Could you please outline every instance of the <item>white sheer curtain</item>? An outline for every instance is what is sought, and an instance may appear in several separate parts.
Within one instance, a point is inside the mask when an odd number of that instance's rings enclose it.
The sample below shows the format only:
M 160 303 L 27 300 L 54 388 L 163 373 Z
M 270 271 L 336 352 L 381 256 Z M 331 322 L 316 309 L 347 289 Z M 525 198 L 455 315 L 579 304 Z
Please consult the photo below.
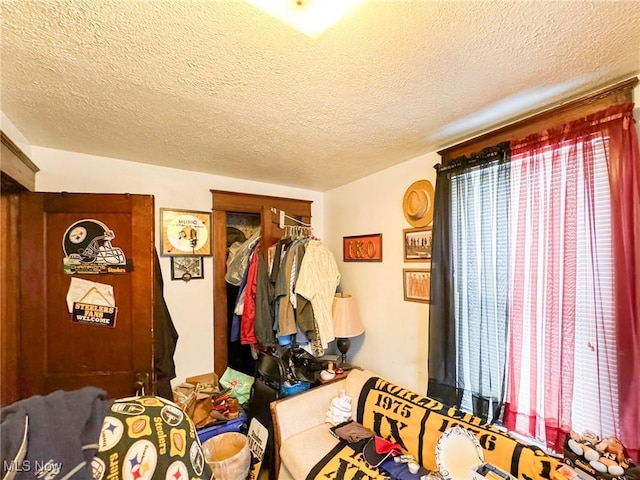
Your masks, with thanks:
M 452 260 L 454 279 L 457 356 L 457 387 L 463 392 L 461 406 L 464 410 L 477 413 L 491 421 L 499 415 L 503 398 L 506 351 L 506 332 L 508 297 L 508 216 L 509 194 L 509 165 L 495 163 L 488 166 L 473 169 L 452 178 L 451 184 L 452 198 Z

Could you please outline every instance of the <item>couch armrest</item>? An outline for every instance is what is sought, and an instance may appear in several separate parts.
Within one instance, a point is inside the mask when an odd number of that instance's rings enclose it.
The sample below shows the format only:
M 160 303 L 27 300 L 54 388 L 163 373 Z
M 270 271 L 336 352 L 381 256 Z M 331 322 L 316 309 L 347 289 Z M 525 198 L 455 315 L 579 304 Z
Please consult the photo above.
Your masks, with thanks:
M 279 432 L 281 442 L 295 434 L 322 423 L 324 423 L 326 415 L 332 399 L 339 395 L 341 388 L 343 390 L 345 379 L 339 381 L 311 389 L 300 394 L 285 398 L 272 402 L 271 407 L 272 415 L 274 422 L 274 431 Z
M 313 388 L 305 392 L 289 397 L 274 401 L 270 405 L 273 422 L 275 453 L 275 471 L 279 473 L 280 465 L 280 449 L 282 442 L 293 435 L 323 423 L 332 399 L 340 394 L 340 390 L 345 388 L 346 378 L 319 387 Z

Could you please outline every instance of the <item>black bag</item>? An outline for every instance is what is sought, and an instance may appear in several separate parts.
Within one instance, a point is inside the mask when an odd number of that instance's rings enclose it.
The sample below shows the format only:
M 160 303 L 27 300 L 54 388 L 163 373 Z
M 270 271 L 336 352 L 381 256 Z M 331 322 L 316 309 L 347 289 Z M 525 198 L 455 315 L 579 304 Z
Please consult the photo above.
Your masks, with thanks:
M 289 350 L 286 355 L 289 358 L 284 358 L 285 362 L 292 366 L 295 379 L 299 380 L 303 380 L 311 382 L 315 382 L 316 378 L 315 372 L 323 370 L 322 362 L 302 348 L 298 347 Z

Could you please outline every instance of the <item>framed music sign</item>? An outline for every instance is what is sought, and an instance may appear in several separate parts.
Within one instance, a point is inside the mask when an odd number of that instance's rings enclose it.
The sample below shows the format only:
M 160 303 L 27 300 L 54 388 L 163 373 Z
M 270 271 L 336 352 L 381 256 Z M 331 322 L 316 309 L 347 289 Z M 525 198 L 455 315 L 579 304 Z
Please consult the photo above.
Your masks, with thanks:
M 161 208 L 160 213 L 161 243 L 161 255 L 166 256 L 212 256 L 211 232 L 212 214 L 207 212 Z

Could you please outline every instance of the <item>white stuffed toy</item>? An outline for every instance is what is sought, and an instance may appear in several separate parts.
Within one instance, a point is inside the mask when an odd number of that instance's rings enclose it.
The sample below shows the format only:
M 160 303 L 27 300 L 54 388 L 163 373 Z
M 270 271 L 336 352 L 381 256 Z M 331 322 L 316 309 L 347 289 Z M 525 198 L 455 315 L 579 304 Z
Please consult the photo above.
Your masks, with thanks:
M 352 419 L 352 414 L 351 397 L 347 395 L 344 390 L 341 390 L 339 396 L 333 399 L 327 412 L 325 421 L 335 426 Z

